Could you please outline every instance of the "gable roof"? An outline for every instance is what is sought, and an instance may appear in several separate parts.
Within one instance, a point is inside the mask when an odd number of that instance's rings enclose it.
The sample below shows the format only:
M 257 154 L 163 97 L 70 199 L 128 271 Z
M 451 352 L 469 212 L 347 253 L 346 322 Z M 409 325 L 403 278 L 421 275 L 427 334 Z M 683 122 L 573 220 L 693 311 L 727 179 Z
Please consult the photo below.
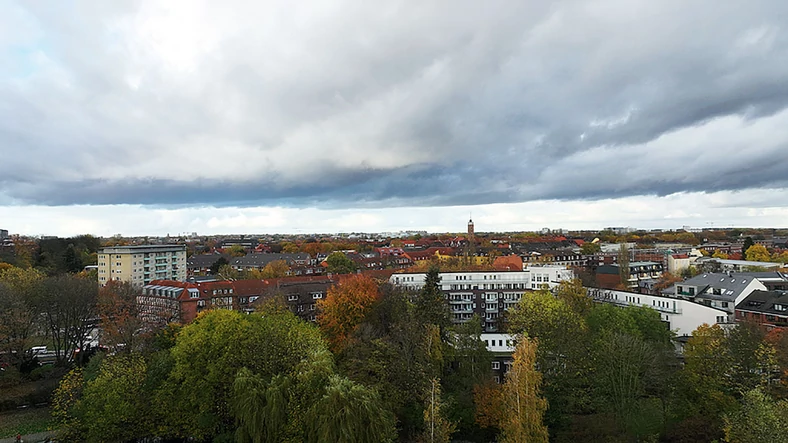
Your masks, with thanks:
M 736 310 L 742 310 L 786 317 L 788 316 L 788 311 L 783 309 L 788 308 L 788 292 L 784 291 L 771 291 L 755 290 L 736 306 Z M 779 310 L 775 309 L 775 305 L 787 307 Z

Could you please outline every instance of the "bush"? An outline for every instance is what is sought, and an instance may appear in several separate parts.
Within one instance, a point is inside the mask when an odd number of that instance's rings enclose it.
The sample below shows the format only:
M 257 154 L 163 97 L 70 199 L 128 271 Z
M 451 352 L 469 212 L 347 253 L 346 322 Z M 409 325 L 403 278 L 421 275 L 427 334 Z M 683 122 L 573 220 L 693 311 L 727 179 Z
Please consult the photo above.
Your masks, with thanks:
M 50 377 L 54 369 L 54 365 L 50 364 L 47 364 L 34 369 L 29 373 L 28 377 L 31 381 L 35 381 Z

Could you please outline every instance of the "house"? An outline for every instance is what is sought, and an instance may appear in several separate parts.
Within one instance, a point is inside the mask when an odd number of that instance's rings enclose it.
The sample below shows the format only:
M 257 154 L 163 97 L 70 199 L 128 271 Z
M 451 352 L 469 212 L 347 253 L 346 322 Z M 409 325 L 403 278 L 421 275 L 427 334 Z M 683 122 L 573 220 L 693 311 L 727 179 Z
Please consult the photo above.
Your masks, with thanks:
M 235 269 L 239 271 L 246 270 L 262 270 L 270 263 L 276 261 L 285 261 L 290 267 L 299 266 L 314 265 L 310 255 L 306 253 L 263 253 L 259 254 L 255 253 L 240 257 L 235 258 L 230 261 L 230 265 Z
M 198 255 L 194 255 L 186 259 L 187 277 L 199 275 L 205 275 L 209 273 L 211 268 L 219 259 L 224 258 L 229 263 L 231 259 L 230 255 L 222 254 L 202 254 Z
M 593 288 L 588 288 L 588 294 L 596 302 L 607 303 L 622 307 L 642 306 L 658 311 L 663 322 L 667 323 L 667 327 L 679 336 L 691 335 L 692 331 L 704 323 L 711 325 L 718 323 L 724 323 L 728 322 L 729 313 L 724 310 L 697 303 L 689 300 L 617 290 Z
M 663 275 L 663 264 L 655 262 L 631 262 L 629 265 L 629 278 L 625 285 L 628 289 L 636 291 L 643 287 L 648 287 L 649 282 L 655 282 Z M 596 268 L 596 282 L 599 287 L 612 289 L 619 287 L 622 283 L 619 263 L 607 265 L 602 265 Z
M 735 306 L 736 321 L 750 320 L 769 328 L 788 328 L 788 292 L 784 291 L 771 291 L 755 290 L 743 300 Z
M 491 364 L 491 368 L 495 383 L 503 383 L 505 379 L 505 375 L 511 367 L 513 360 L 513 354 L 515 346 L 515 337 L 509 334 L 491 333 L 481 333 L 480 338 L 485 344 L 488 351 L 492 353 L 493 357 Z
M 686 299 L 728 312 L 728 321 L 732 322 L 735 309 L 737 305 L 755 290 L 766 290 L 766 286 L 757 279 L 747 274 L 727 273 L 709 273 L 699 275 L 676 284 L 673 297 Z

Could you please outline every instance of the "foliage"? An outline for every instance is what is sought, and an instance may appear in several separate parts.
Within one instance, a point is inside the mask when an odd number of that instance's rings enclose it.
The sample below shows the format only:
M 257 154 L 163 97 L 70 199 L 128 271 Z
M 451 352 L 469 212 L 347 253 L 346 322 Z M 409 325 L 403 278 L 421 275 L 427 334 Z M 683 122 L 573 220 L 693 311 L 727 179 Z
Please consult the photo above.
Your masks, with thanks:
M 629 250 L 626 243 L 621 243 L 619 249 L 617 262 L 619 267 L 620 277 L 620 282 L 623 287 L 627 288 L 629 283 L 628 281 L 630 277 L 630 270 L 629 266 L 630 262 L 630 257 Z
M 349 274 L 355 272 L 357 268 L 356 264 L 342 252 L 337 251 L 328 256 L 325 261 L 328 266 L 327 271 L 334 274 Z
M 497 428 L 504 416 L 504 411 L 502 398 L 503 392 L 503 386 L 490 379 L 484 383 L 476 385 L 474 387 L 475 421 L 478 425 L 484 428 Z
M 236 244 L 237 245 L 233 245 L 225 250 L 225 251 L 229 256 L 234 257 L 242 257 L 246 255 L 246 251 L 243 246 Z
M 767 262 L 771 261 L 771 256 L 768 251 L 766 247 L 760 244 L 754 244 L 745 250 L 745 256 L 746 260 L 750 261 L 763 262 Z
M 306 417 L 305 441 L 346 443 L 357 442 L 385 442 L 392 441 L 396 435 L 394 415 L 385 409 L 378 393 L 371 389 L 337 375 L 331 375 L 323 393 L 308 411 Z
M 290 268 L 286 261 L 282 260 L 276 260 L 267 264 L 262 271 L 261 279 L 279 278 L 287 276 L 290 271 Z
M 233 418 L 230 402 L 234 380 L 241 368 L 245 367 L 264 378 L 291 372 L 303 360 L 326 348 L 318 330 L 289 313 L 262 316 L 258 314 L 244 315 L 236 311 L 212 310 L 200 314 L 194 322 L 184 327 L 178 334 L 175 345 L 171 350 L 174 365 L 161 395 L 171 404 L 168 409 L 170 421 L 173 425 L 172 433 L 184 437 L 206 438 L 227 432 L 232 428 Z
M 734 401 L 728 391 L 728 375 L 731 365 L 724 330 L 717 324 L 710 326 L 704 323 L 693 332 L 684 349 L 685 365 L 683 373 L 687 378 L 694 397 L 694 402 L 700 413 L 715 414 L 730 408 Z
M 451 325 L 448 308 L 441 287 L 440 269 L 436 266 L 433 266 L 427 271 L 424 285 L 415 299 L 414 306 L 419 319 L 424 323 L 437 325 L 440 329 L 442 336 Z
M 599 244 L 600 243 L 589 242 L 585 242 L 581 247 L 581 254 L 586 255 L 592 255 L 596 253 L 601 252 L 601 248 Z
M 445 406 L 441 398 L 441 394 L 440 381 L 434 377 L 430 382 L 429 392 L 426 398 L 423 414 L 424 420 L 424 430 L 419 440 L 426 443 L 448 443 L 451 439 L 451 435 L 456 430 L 456 424 L 448 420 L 445 414 Z
M 732 443 L 780 443 L 788 441 L 788 401 L 776 402 L 759 389 L 753 389 L 744 395 L 741 406 L 738 410 L 724 415 L 724 421 L 725 441 Z
M 98 295 L 98 311 L 102 333 L 102 342 L 108 346 L 114 351 L 128 353 L 139 349 L 143 340 L 143 329 L 145 324 L 142 318 L 137 299 L 139 291 L 131 282 L 110 281 L 106 286 L 100 288 Z
M 223 256 L 221 256 L 210 266 L 209 270 L 210 274 L 214 275 L 218 274 L 223 267 L 229 265 L 229 261 Z
M 318 324 L 328 339 L 332 351 L 337 352 L 341 350 L 349 336 L 362 321 L 379 297 L 377 283 L 368 276 L 360 275 L 355 275 L 341 281 L 327 290 L 326 298 L 318 301 L 319 312 L 317 318 Z
M 573 279 L 571 280 L 565 280 L 561 281 L 555 291 L 556 297 L 560 300 L 564 301 L 575 313 L 581 316 L 586 316 L 591 310 L 593 303 L 592 299 L 589 296 L 580 279 Z
M 97 377 L 86 384 L 81 398 L 75 408 L 85 429 L 85 440 L 94 442 L 111 441 L 125 441 L 149 435 L 150 424 L 147 422 L 150 418 L 147 408 L 147 399 L 143 393 L 143 384 L 146 378 L 146 364 L 140 356 L 117 356 L 102 360 Z
M 535 369 L 537 341 L 526 336 L 521 336 L 513 354 L 514 360 L 503 387 L 502 402 L 504 410 L 500 426 L 502 433 L 502 442 L 548 442 L 547 428 L 543 423 L 542 417 L 547 408 L 547 401 L 541 397 L 541 374 Z

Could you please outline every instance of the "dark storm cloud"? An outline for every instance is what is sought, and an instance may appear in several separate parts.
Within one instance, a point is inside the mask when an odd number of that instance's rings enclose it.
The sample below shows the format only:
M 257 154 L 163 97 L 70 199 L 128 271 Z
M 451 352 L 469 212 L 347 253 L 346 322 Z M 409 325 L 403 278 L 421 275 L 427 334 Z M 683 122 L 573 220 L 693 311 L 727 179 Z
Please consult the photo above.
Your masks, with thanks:
M 788 186 L 784 173 L 788 164 L 788 3 L 780 1 L 628 1 L 560 1 L 523 7 L 522 2 L 501 3 L 497 8 L 452 2 L 417 5 L 408 2 L 361 6 L 334 4 L 323 9 L 280 5 L 190 3 L 181 9 L 146 2 L 67 9 L 62 5 L 36 8 L 25 2 L 12 3 L 6 18 L 0 18 L 0 202 L 55 205 L 82 204 L 225 205 L 354 206 L 479 204 L 547 199 L 599 199 L 604 197 Z

